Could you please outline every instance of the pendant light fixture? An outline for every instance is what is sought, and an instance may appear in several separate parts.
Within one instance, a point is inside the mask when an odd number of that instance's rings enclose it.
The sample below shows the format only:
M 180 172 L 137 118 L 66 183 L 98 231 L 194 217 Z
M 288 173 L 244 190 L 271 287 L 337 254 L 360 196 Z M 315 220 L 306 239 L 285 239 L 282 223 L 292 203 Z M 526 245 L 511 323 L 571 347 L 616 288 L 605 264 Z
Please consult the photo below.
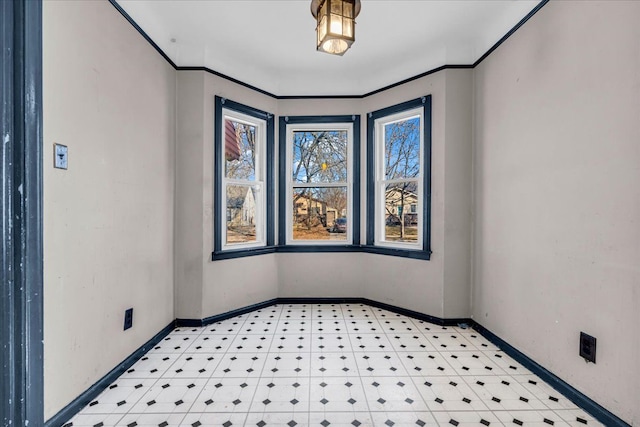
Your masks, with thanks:
M 361 8 L 361 4 L 360 0 L 312 0 L 311 5 L 311 12 L 316 20 L 317 24 L 316 30 L 317 34 L 317 50 L 323 52 L 341 56 L 351 47 L 355 40 L 355 19 L 359 13 Z

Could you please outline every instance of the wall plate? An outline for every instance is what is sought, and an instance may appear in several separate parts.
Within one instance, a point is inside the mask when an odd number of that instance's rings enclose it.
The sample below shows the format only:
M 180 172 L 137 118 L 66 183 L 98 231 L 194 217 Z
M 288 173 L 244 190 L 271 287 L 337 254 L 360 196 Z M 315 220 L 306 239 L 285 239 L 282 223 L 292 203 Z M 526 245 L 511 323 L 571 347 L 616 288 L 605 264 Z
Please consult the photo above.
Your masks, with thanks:
M 133 323 L 133 308 L 130 308 L 125 310 L 124 321 L 124 330 L 126 330 L 132 327 Z
M 584 358 L 586 362 L 596 363 L 596 338 L 585 333 L 581 331 L 580 336 L 580 356 Z
M 68 169 L 68 147 L 60 144 L 54 143 L 54 167 L 60 169 Z

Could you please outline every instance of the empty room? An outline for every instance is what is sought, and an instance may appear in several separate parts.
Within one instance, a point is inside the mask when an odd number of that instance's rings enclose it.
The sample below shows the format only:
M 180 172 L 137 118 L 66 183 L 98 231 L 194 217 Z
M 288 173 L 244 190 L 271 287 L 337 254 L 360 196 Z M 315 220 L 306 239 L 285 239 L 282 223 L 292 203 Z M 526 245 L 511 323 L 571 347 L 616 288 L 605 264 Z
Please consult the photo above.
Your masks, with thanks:
M 2 60 L 3 268 L 0 415 L 4 427 L 217 426 L 640 426 L 640 24 L 640 1 L 248 0 L 20 0 L 0 2 Z

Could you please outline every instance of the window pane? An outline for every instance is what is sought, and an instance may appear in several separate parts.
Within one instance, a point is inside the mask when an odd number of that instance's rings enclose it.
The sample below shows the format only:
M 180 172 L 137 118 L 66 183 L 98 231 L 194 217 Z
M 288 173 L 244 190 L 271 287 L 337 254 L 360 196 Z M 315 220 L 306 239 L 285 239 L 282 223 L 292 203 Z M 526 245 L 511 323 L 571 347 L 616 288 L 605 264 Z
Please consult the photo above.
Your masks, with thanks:
M 257 218 L 257 208 L 259 196 L 258 186 L 250 186 L 228 185 L 226 191 L 226 231 L 226 244 L 257 242 L 256 224 Z
M 293 240 L 326 240 L 347 241 L 347 187 L 319 188 L 320 187 L 306 188 L 293 187 Z
M 224 135 L 225 143 L 225 168 L 226 178 L 235 179 L 256 180 L 256 154 L 255 150 L 256 136 L 256 127 L 252 125 L 237 122 L 226 118 L 225 123 Z
M 347 131 L 294 131 L 293 136 L 293 155 L 292 174 L 293 182 L 304 183 L 337 182 L 347 182 Z
M 408 181 L 405 182 L 384 185 L 385 193 L 385 232 L 384 241 L 418 243 L 418 223 L 419 219 L 417 208 L 419 201 L 417 181 Z
M 384 125 L 385 175 L 385 179 L 392 179 L 416 177 L 420 174 L 420 117 L 416 117 Z

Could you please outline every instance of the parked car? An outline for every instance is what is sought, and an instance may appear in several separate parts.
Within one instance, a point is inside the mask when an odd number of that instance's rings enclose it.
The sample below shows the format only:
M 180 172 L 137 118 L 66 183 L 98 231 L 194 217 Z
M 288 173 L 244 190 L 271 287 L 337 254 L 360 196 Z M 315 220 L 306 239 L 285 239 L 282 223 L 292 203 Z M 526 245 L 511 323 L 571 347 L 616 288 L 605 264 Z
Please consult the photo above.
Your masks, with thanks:
M 345 233 L 347 230 L 347 218 L 339 218 L 335 220 L 330 232 L 337 233 Z
M 385 222 L 387 226 L 393 226 L 400 225 L 401 222 L 399 218 L 391 215 L 386 218 Z

